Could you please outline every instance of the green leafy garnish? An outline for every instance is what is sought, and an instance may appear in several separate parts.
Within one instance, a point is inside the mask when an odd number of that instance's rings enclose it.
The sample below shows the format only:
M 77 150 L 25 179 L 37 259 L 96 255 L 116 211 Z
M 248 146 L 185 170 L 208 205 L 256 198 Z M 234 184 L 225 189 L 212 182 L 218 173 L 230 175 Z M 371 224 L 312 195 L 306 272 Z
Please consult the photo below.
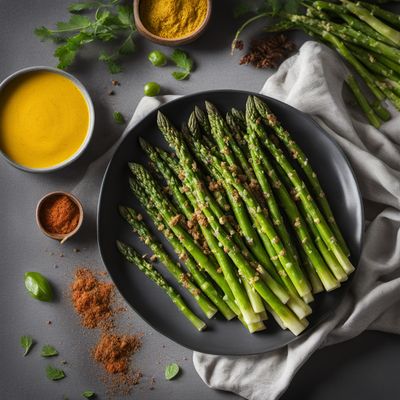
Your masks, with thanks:
M 124 124 L 125 123 L 125 119 L 121 113 L 116 111 L 116 112 L 113 113 L 113 117 L 116 123 L 120 124 Z
M 99 60 L 105 62 L 108 68 L 111 73 L 119 73 L 122 69 L 119 63 L 120 57 L 131 54 L 135 51 L 134 36 L 136 29 L 134 24 L 132 7 L 127 5 L 118 5 L 123 0 L 114 0 L 110 1 L 102 0 L 98 1 L 80 2 L 71 4 L 68 9 L 72 14 L 68 20 L 64 22 L 58 22 L 54 29 L 48 28 L 43 26 L 35 29 L 35 33 L 42 41 L 46 40 L 50 40 L 58 44 L 54 54 L 59 59 L 58 68 L 62 69 L 66 69 L 74 62 L 79 51 L 87 44 L 95 41 L 102 42 L 115 42 L 115 50 L 110 54 L 103 52 L 100 53 Z M 88 12 L 92 15 L 81 15 L 80 12 Z
M 33 340 L 31 336 L 27 335 L 26 336 L 22 336 L 20 339 L 20 343 L 22 347 L 25 351 L 23 355 L 26 356 L 29 352 L 31 348 L 33 345 Z
M 52 287 L 49 282 L 41 273 L 37 272 L 25 272 L 24 279 L 25 287 L 32 297 L 38 300 L 48 302 L 52 301 L 53 296 L 53 292 Z
M 187 53 L 179 49 L 175 49 L 170 57 L 173 62 L 174 62 L 176 66 L 182 69 L 182 71 L 174 71 L 172 74 L 173 77 L 178 80 L 182 80 L 186 79 L 190 76 L 190 72 L 193 70 L 194 64 L 193 60 L 189 57 Z
M 41 356 L 45 357 L 49 357 L 56 356 L 59 354 L 57 350 L 52 346 L 50 345 L 44 345 L 42 348 L 41 352 Z
M 84 391 L 82 394 L 83 397 L 90 399 L 91 398 L 93 398 L 97 395 L 92 391 Z
M 54 381 L 63 379 L 64 377 L 65 379 L 65 374 L 63 370 L 59 369 L 56 368 L 50 365 L 49 364 L 46 368 L 46 372 L 47 378 Z
M 172 363 L 168 365 L 167 365 L 165 369 L 165 377 L 167 380 L 171 380 L 177 376 L 180 370 L 180 368 L 177 363 Z

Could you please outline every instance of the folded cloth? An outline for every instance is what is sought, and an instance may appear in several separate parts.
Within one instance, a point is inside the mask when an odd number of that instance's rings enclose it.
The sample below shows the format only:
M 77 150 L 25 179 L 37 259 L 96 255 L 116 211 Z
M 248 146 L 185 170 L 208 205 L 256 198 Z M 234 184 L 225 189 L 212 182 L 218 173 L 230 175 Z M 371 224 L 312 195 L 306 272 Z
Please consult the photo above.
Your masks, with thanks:
M 400 267 L 398 262 L 400 250 L 400 192 L 399 115 L 384 125 L 380 131 L 368 125 L 363 116 L 357 108 L 343 101 L 343 79 L 347 71 L 332 50 L 314 42 L 307 42 L 301 48 L 299 54 L 287 60 L 265 84 L 261 93 L 281 100 L 309 114 L 328 132 L 333 136 L 346 153 L 356 173 L 364 199 L 380 204 L 384 209 L 370 224 L 366 234 L 365 248 L 352 285 L 345 299 L 336 311 L 334 317 L 322 324 L 310 334 L 304 333 L 299 340 L 282 349 L 257 356 L 245 357 L 223 357 L 194 353 L 194 365 L 201 378 L 209 387 L 234 392 L 248 399 L 269 400 L 278 398 L 285 390 L 296 372 L 315 350 L 321 347 L 349 339 L 368 329 L 400 333 Z M 89 219 L 95 219 L 95 212 L 101 179 L 117 143 L 99 159 L 92 164 L 79 184 L 75 187 L 74 192 L 84 200 Z M 145 97 L 140 101 L 122 137 L 141 119 L 154 109 L 178 96 L 162 96 L 155 98 Z
M 369 125 L 356 106 L 344 100 L 347 94 L 342 85 L 347 72 L 346 68 L 331 49 L 315 42 L 306 42 L 297 54 L 284 62 L 279 69 L 265 84 L 261 93 L 280 100 L 312 116 L 341 146 L 351 163 L 359 182 L 363 198 L 379 205 L 383 211 L 368 223 L 362 256 L 349 290 L 332 317 L 310 333 L 304 332 L 298 340 L 281 349 L 255 356 L 239 357 L 235 356 L 225 357 L 194 353 L 193 361 L 196 369 L 203 381 L 210 387 L 233 392 L 245 398 L 255 400 L 271 400 L 279 398 L 287 388 L 296 372 L 316 350 L 322 347 L 350 339 L 366 330 L 376 330 L 400 334 L 400 178 L 400 115 L 392 109 L 395 118 L 383 125 L 380 131 Z

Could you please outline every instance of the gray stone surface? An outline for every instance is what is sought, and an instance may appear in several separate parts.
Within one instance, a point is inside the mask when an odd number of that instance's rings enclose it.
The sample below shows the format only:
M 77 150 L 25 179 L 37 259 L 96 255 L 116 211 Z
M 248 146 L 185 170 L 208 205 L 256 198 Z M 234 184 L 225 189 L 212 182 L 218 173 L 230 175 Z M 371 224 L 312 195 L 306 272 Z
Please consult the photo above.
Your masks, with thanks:
M 80 180 L 90 162 L 104 152 L 120 135 L 122 129 L 112 121 L 112 111 L 119 110 L 128 118 L 141 98 L 143 83 L 153 80 L 162 84 L 163 93 L 185 94 L 213 88 L 234 88 L 258 91 L 266 78 L 267 72 L 237 65 L 238 56 L 229 57 L 229 44 L 237 23 L 231 15 L 229 6 L 232 0 L 217 0 L 209 29 L 201 39 L 186 48 L 197 62 L 197 70 L 188 82 L 175 82 L 170 75 L 172 68 L 158 69 L 152 68 L 145 58 L 148 51 L 158 47 L 138 38 L 138 52 L 124 64 L 125 71 L 117 77 L 122 86 L 115 88 L 116 96 L 106 95 L 111 88 L 111 77 L 101 63 L 88 61 L 97 51 L 93 46 L 82 56 L 76 66 L 70 70 L 86 85 L 94 100 L 97 119 L 95 135 L 89 150 L 81 160 L 60 172 L 44 175 L 27 174 L 15 169 L 0 158 L 0 227 L 1 231 L 0 258 L 0 303 L 1 307 L 0 350 L 0 398 L 11 400 L 40 399 L 62 399 L 64 395 L 71 399 L 79 399 L 83 390 L 94 390 L 100 399 L 106 399 L 104 386 L 99 379 L 100 370 L 90 360 L 89 353 L 98 336 L 98 332 L 84 332 L 72 310 L 68 297 L 68 288 L 75 265 L 83 265 L 103 269 L 98 255 L 95 234 L 95 211 L 91 205 L 83 229 L 76 238 L 62 246 L 43 236 L 35 225 L 34 214 L 36 203 L 43 194 L 56 189 L 70 190 Z M 361 398 L 365 400 L 397 398 L 400 391 L 398 376 L 398 360 L 400 353 L 400 338 L 376 333 L 367 333 L 347 343 L 322 350 L 315 355 L 298 374 L 283 399 L 354 399 Z M 158 400 L 169 398 L 199 400 L 232 398 L 236 396 L 208 389 L 196 374 L 191 361 L 191 352 L 161 336 L 149 327 L 133 312 L 129 310 L 121 317 L 120 330 L 127 332 L 140 331 L 145 333 L 143 349 L 134 358 L 134 362 L 144 373 L 143 383 L 135 389 L 131 397 L 146 400 Z M 54 65 L 53 44 L 39 42 L 32 33 L 35 26 L 51 24 L 66 17 L 67 0 L 0 0 L 0 80 L 19 68 L 34 65 Z M 56 302 L 49 304 L 37 302 L 26 294 L 23 283 L 23 273 L 32 270 L 47 275 L 57 289 Z M 51 382 L 45 377 L 44 368 L 49 363 L 59 365 L 62 359 L 68 362 L 64 367 L 67 377 L 61 382 Z M 163 377 L 164 365 L 170 362 L 178 362 L 184 371 L 178 380 L 167 383 Z M 19 342 L 20 335 L 31 334 L 37 342 L 28 357 L 23 358 Z M 40 347 L 47 343 L 56 346 L 61 355 L 51 361 L 40 357 Z M 156 380 L 155 391 L 148 390 L 148 381 L 153 375 Z

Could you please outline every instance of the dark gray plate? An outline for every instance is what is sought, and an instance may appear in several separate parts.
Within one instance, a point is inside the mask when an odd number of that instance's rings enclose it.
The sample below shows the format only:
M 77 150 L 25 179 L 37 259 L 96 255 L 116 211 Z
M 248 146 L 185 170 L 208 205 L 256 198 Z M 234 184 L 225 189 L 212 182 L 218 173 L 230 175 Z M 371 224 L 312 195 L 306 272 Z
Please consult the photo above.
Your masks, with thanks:
M 261 333 L 249 334 L 238 321 L 225 321 L 219 317 L 207 321 L 208 329 L 203 332 L 197 332 L 177 310 L 166 295 L 160 289 L 133 266 L 123 260 L 116 248 L 115 242 L 118 238 L 141 250 L 146 249 L 118 214 L 117 207 L 120 204 L 138 207 L 138 203 L 128 188 L 128 180 L 129 172 L 127 166 L 128 161 L 146 162 L 143 152 L 137 143 L 138 136 L 142 136 L 154 144 L 165 147 L 166 145 L 156 126 L 156 109 L 137 124 L 121 142 L 112 159 L 104 176 L 98 208 L 98 242 L 102 258 L 114 282 L 124 298 L 140 316 L 159 332 L 180 344 L 191 349 L 209 354 L 232 355 L 245 355 L 261 353 L 284 346 L 296 338 L 290 332 L 281 330 L 270 318 L 268 322 L 268 329 Z M 351 256 L 354 266 L 358 263 L 362 244 L 363 228 L 363 210 L 359 190 L 352 170 L 344 154 L 330 137 L 305 114 L 283 103 L 268 97 L 264 97 L 273 111 L 289 130 L 308 156 L 319 177 L 340 226 L 351 250 Z M 159 109 L 164 113 L 178 126 L 188 118 L 195 105 L 203 106 L 205 100 L 211 101 L 224 112 L 234 106 L 243 109 L 247 96 L 253 94 L 244 91 L 218 90 L 189 95 L 163 105 Z M 310 330 L 329 316 L 343 297 L 348 282 L 335 292 L 319 294 L 312 306 L 314 310 L 310 320 Z M 193 310 L 202 317 L 201 312 L 189 296 L 179 289 Z

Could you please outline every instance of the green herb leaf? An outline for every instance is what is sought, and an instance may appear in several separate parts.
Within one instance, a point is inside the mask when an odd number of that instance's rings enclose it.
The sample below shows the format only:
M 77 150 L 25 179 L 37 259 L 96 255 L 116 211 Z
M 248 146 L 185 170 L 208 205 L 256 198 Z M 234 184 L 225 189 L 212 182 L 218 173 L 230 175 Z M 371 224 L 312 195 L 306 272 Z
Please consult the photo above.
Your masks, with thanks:
M 177 363 L 172 363 L 168 365 L 167 365 L 165 369 L 165 377 L 167 380 L 171 380 L 177 376 L 180 370 L 180 368 Z
M 97 2 L 76 2 L 78 3 L 73 3 L 68 6 L 68 11 L 72 13 L 76 12 L 80 12 L 82 11 L 96 9 L 99 5 L 99 3 Z
M 120 21 L 123 25 L 129 26 L 133 26 L 133 18 L 132 7 L 130 6 L 119 6 L 117 10 L 117 14 Z
M 184 70 L 182 71 L 176 71 L 172 73 L 172 75 L 175 79 L 180 80 L 187 79 L 190 75 L 190 73 L 193 69 L 194 65 L 193 60 L 189 57 L 187 53 L 181 50 L 177 49 L 175 49 L 171 56 L 171 60 L 180 68 Z
M 20 341 L 20 343 L 22 347 L 25 351 L 23 355 L 26 356 L 29 352 L 34 343 L 32 337 L 28 335 L 24 336 L 21 336 Z
M 66 22 L 58 22 L 56 25 L 58 30 L 63 32 L 74 31 L 78 31 L 88 27 L 92 24 L 89 18 L 85 16 L 79 15 L 72 15 L 68 21 Z
M 125 123 L 125 119 L 121 113 L 119 112 L 114 112 L 113 115 L 113 117 L 116 123 L 120 124 L 124 124 Z
M 56 356 L 59 354 L 57 350 L 52 346 L 50 345 L 44 345 L 42 348 L 41 352 L 41 356 L 45 357 L 49 357 Z
M 59 369 L 56 368 L 50 365 L 49 364 L 46 368 L 46 372 L 47 378 L 54 381 L 63 379 L 64 377 L 65 379 L 65 374 L 63 370 Z
M 236 5 L 233 10 L 234 17 L 237 18 L 249 13 L 253 11 L 253 7 L 247 2 L 241 2 Z
M 187 53 L 179 49 L 175 49 L 171 56 L 171 60 L 176 64 L 176 66 L 181 68 L 185 70 L 186 71 L 191 72 L 193 68 L 193 60 L 189 57 Z
M 26 272 L 24 276 L 25 283 L 25 287 L 32 297 L 38 300 L 47 302 L 51 301 L 53 297 L 53 293 L 52 288 L 49 282 L 43 275 L 38 272 Z
M 100 54 L 99 59 L 101 61 L 105 62 L 110 72 L 110 73 L 114 74 L 118 73 L 122 71 L 122 68 L 119 63 L 115 60 L 117 60 L 117 56 L 113 55 L 108 55 L 108 54 L 104 52 Z
M 190 72 L 179 71 L 175 71 L 170 74 L 177 80 L 183 80 L 187 79 L 190 75 Z
M 121 46 L 120 47 L 118 51 L 120 55 L 127 55 L 131 54 L 135 52 L 135 44 L 133 40 L 132 36 L 128 36 Z
M 91 398 L 93 398 L 97 395 L 92 391 L 84 391 L 82 394 L 83 397 L 90 399 Z

